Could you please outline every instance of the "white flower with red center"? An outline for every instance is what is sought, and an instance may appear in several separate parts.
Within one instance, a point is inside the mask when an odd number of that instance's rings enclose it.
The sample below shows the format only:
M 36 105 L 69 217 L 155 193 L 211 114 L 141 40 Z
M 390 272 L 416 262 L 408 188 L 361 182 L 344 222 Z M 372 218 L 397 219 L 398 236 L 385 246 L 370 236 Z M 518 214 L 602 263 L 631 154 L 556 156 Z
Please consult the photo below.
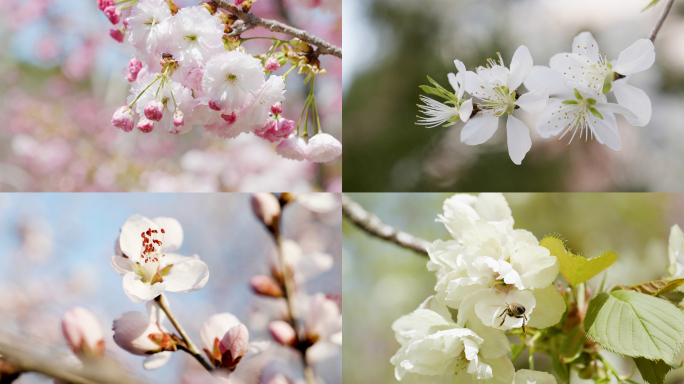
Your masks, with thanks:
M 203 71 L 202 86 L 203 90 L 221 109 L 234 110 L 241 108 L 248 100 L 249 96 L 255 96 L 262 88 L 265 82 L 264 71 L 261 61 L 246 53 L 235 50 L 215 55 L 206 63 Z
M 214 55 L 221 53 L 225 51 L 222 38 L 223 37 L 224 29 L 219 18 L 210 14 L 204 7 L 198 6 L 181 8 L 175 16 L 171 33 L 172 39 L 172 46 L 169 53 L 184 66 L 195 66 L 205 62 Z
M 432 128 L 447 123 L 445 126 L 449 126 L 455 124 L 458 119 L 467 122 L 470 117 L 473 108 L 472 99 L 465 100 L 463 96 L 465 92 L 465 82 L 464 75 L 466 71 L 465 65 L 460 60 L 453 60 L 458 70 L 458 74 L 448 73 L 448 79 L 452 87 L 456 92 L 455 94 L 448 91 L 440 86 L 434 89 L 444 98 L 448 100 L 445 104 L 425 96 L 420 96 L 425 105 L 419 105 L 420 112 L 428 117 L 420 116 L 417 125 L 424 125 L 428 128 Z
M 171 30 L 173 19 L 167 3 L 163 0 L 141 0 L 132 8 L 130 16 L 126 20 L 129 37 L 129 41 L 137 50 L 146 55 L 152 55 L 154 60 L 158 60 L 162 57 L 156 57 L 166 50 L 171 37 Z
M 546 106 L 548 95 L 545 87 L 530 90 L 526 93 L 522 94 L 516 89 L 521 85 L 532 69 L 533 61 L 528 49 L 524 46 L 520 46 L 516 51 L 511 62 L 510 69 L 504 66 L 503 60 L 499 54 L 499 63 L 490 59 L 488 67 L 477 67 L 477 73 L 469 71 L 465 73 L 465 90 L 473 97 L 479 99 L 473 101 L 473 114 L 461 131 L 461 141 L 469 145 L 476 145 L 481 144 L 489 140 L 498 128 L 500 118 L 507 117 L 507 138 L 509 154 L 514 164 L 520 164 L 524 157 L 531 147 L 531 139 L 529 129 L 523 122 L 512 115 L 513 111 L 519 108 L 530 114 L 537 114 L 543 111 Z
M 162 324 L 166 316 L 155 302 L 147 302 L 146 307 L 148 315 L 135 311 L 125 313 L 114 319 L 113 328 L 114 333 L 113 338 L 116 344 L 130 353 L 136 355 L 147 356 L 143 363 L 144 368 L 150 370 L 159 368 L 168 362 L 171 356 L 172 351 L 176 351 L 176 346 L 167 329 Z
M 582 32 L 573 39 L 572 53 L 560 53 L 552 57 L 550 61 L 550 67 L 562 74 L 569 85 L 596 96 L 608 94 L 612 89 L 619 105 L 632 112 L 635 116 L 626 116 L 629 123 L 635 126 L 644 126 L 650 121 L 651 113 L 651 104 L 648 95 L 643 91 L 625 83 L 630 75 L 649 69 L 655 61 L 654 45 L 649 39 L 640 39 L 621 52 L 617 59 L 612 62 L 607 59 L 605 53 L 600 52 L 598 44 L 589 32 Z
M 157 218 L 152 220 L 140 215 L 135 215 L 130 217 L 122 227 L 119 239 L 119 247 L 122 254 L 112 256 L 111 265 L 123 278 L 123 289 L 131 300 L 138 303 L 152 300 L 165 291 L 178 292 L 189 292 L 201 289 L 208 282 L 209 274 L 207 265 L 199 259 L 197 255 L 189 257 L 167 252 L 177 250 L 182 245 L 183 237 L 183 231 L 178 221 L 172 218 Z

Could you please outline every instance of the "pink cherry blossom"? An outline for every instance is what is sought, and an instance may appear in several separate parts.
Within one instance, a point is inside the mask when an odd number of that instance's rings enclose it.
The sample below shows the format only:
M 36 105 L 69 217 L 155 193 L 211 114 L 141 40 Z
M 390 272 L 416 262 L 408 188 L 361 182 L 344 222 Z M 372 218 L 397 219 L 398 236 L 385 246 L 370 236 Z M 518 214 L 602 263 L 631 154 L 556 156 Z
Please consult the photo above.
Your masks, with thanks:
M 126 105 L 119 108 L 114 114 L 111 121 L 112 125 L 123 130 L 125 132 L 129 132 L 133 130 L 134 126 L 134 111 Z
M 173 116 L 173 123 L 175 127 L 182 126 L 184 125 L 184 116 L 183 112 L 179 109 L 176 109 Z
M 154 123 L 146 117 L 142 117 L 139 121 L 137 127 L 141 132 L 146 133 L 151 133 L 154 128 Z
M 121 43 L 123 42 L 124 38 L 124 32 L 120 29 L 110 29 L 110 36 L 115 40 Z
M 112 24 L 116 24 L 120 21 L 121 15 L 121 10 L 117 7 L 113 5 L 106 7 L 103 11 Z
M 97 1 L 98 5 L 98 8 L 103 11 L 108 7 L 110 6 L 114 6 L 114 0 L 99 0 Z
M 308 160 L 314 162 L 330 162 L 342 154 L 342 146 L 340 142 L 331 135 L 324 133 L 319 133 L 311 138 L 308 143 Z
M 271 193 L 253 193 L 251 199 L 251 203 L 253 211 L 255 214 L 265 225 L 269 227 L 273 226 L 280 217 L 281 211 L 280 201 Z
M 280 320 L 276 320 L 271 322 L 268 327 L 269 331 L 274 339 L 279 343 L 286 346 L 294 346 L 297 340 L 296 337 L 296 333 L 290 324 L 284 321 Z
M 291 136 L 284 140 L 279 143 L 276 147 L 276 153 L 282 157 L 289 159 L 301 161 L 306 160 L 308 155 L 308 151 L 307 144 L 302 138 L 295 135 L 291 135 Z
M 278 118 L 277 120 L 269 119 L 267 121 L 263 128 L 254 132 L 258 136 L 272 143 L 281 141 L 281 140 L 286 138 L 293 134 L 295 130 L 295 121 L 289 120 L 282 118 Z
M 160 101 L 156 100 L 151 100 L 145 105 L 144 110 L 145 117 L 153 121 L 159 121 L 163 118 L 164 106 Z
M 244 355 L 248 353 L 249 334 L 248 330 L 244 324 L 239 324 L 229 329 L 222 339 L 219 348 L 222 354 L 222 365 L 230 369 L 234 369 L 237 364 L 238 364 Z
M 274 114 L 282 114 L 282 104 L 280 103 L 276 103 L 271 106 L 271 112 Z
M 74 353 L 78 355 L 83 355 L 91 357 L 104 355 L 105 350 L 104 333 L 101 325 L 95 316 L 89 311 L 81 307 L 75 307 L 63 315 L 62 320 L 62 331 L 67 343 Z
M 271 57 L 266 60 L 265 65 L 265 69 L 272 72 L 277 70 L 280 68 L 280 64 L 277 59 Z

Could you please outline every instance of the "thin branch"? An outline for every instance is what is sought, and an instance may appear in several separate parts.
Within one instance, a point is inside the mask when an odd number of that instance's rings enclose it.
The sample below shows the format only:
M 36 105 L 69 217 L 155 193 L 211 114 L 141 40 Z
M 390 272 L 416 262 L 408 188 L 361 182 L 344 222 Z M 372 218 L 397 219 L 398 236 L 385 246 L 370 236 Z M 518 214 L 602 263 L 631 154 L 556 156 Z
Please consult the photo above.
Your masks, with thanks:
M 165 313 L 173 325 L 179 333 L 186 345 L 183 349 L 194 357 L 203 367 L 209 371 L 213 371 L 214 367 L 210 363 L 206 361 L 187 334 L 183 328 L 178 322 L 175 317 L 171 312 L 164 302 L 161 295 L 154 299 Z
M 342 49 L 323 40 L 303 30 L 292 27 L 276 20 L 264 19 L 260 18 L 253 14 L 244 11 L 239 7 L 231 3 L 227 0 L 213 0 L 219 7 L 225 9 L 244 22 L 246 25 L 228 35 L 236 35 L 257 26 L 268 29 L 273 32 L 283 33 L 297 38 L 318 47 L 318 54 L 326 54 L 335 56 L 342 59 Z
M 414 251 L 424 256 L 428 255 L 427 250 L 430 243 L 426 240 L 412 235 L 385 224 L 375 215 L 368 212 L 361 206 L 346 195 L 342 195 L 342 205 L 343 213 L 347 219 L 370 235 L 392 242 L 400 246 Z
M 664 7 L 651 33 L 649 37 L 649 38 L 653 43 L 668 14 L 674 2 L 674 0 L 667 0 L 667 2 Z

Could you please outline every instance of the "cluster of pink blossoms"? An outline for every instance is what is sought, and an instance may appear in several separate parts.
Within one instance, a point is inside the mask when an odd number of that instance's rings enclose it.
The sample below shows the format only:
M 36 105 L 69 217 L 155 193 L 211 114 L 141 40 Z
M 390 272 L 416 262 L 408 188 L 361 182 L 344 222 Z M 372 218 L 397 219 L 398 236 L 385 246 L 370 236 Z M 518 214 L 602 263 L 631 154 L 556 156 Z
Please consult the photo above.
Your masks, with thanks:
M 285 97 L 285 76 L 271 74 L 290 60 L 286 55 L 263 55 L 256 57 L 246 53 L 238 38 L 224 37 L 224 31 L 234 20 L 233 16 L 215 8 L 213 3 L 179 9 L 170 2 L 162 0 L 144 0 L 114 4 L 113 0 L 98 0 L 98 6 L 115 26 L 122 21 L 122 26 L 111 30 L 110 35 L 121 43 L 126 37 L 136 50 L 136 56 L 129 61 L 127 78 L 133 85 L 126 104 L 118 109 L 112 117 L 112 124 L 128 133 L 136 128 L 145 134 L 156 130 L 174 134 L 185 134 L 195 127 L 202 127 L 217 138 L 234 138 L 242 134 L 252 133 L 272 143 L 277 143 L 276 152 L 283 157 L 300 161 L 327 162 L 341 156 L 341 143 L 331 135 L 320 132 L 309 139 L 305 131 L 304 136 L 299 136 L 298 127 L 294 121 L 283 118 L 281 103 Z M 123 19 L 122 9 L 129 9 L 131 14 Z

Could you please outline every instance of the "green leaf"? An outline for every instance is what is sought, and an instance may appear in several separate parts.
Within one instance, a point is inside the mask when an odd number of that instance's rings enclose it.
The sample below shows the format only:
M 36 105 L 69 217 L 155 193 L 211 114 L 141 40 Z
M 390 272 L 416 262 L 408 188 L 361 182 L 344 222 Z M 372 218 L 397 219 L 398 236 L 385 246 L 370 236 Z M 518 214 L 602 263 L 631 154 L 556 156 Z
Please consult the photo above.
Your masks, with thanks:
M 666 363 L 662 360 L 655 361 L 642 358 L 633 358 L 634 361 L 641 374 L 642 378 L 649 384 L 664 384 L 665 375 L 673 368 Z
M 565 249 L 563 241 L 556 237 L 548 236 L 540 241 L 540 245 L 548 249 L 550 253 L 558 258 L 560 265 L 560 271 L 564 278 L 573 286 L 586 281 L 597 275 L 615 262 L 617 257 L 615 253 L 610 251 L 606 252 L 599 256 L 591 259 L 587 259 L 583 256 L 575 255 Z
M 684 279 L 675 279 L 673 280 L 661 280 L 653 281 L 632 286 L 626 288 L 627 290 L 631 290 L 655 296 L 665 293 L 669 292 L 678 288 L 684 284 Z
M 656 5 L 659 1 L 660 0 L 652 0 L 647 6 L 642 9 L 642 12 Z
M 526 344 L 522 343 L 520 344 L 511 344 L 511 361 L 515 361 L 519 356 L 526 348 Z
M 665 300 L 637 292 L 625 290 L 619 290 L 609 293 L 601 293 L 590 301 L 584 324 L 588 336 L 602 347 L 612 352 L 632 357 L 642 357 L 652 360 L 663 360 L 672 365 L 684 339 L 684 314 L 676 307 Z

